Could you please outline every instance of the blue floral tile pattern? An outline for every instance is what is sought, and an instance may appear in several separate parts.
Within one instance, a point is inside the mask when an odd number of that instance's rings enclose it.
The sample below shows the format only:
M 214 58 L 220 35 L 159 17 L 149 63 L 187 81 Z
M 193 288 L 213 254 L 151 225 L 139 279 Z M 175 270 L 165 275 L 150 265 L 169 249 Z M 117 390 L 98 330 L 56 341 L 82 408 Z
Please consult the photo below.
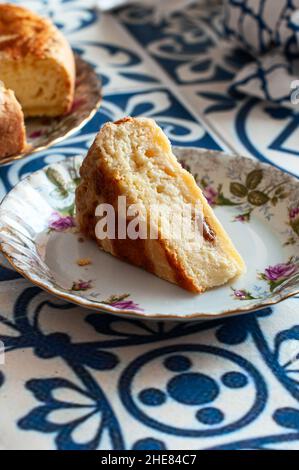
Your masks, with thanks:
M 242 70 L 253 69 L 252 82 L 256 86 L 255 69 L 258 67 L 254 64 L 249 47 L 245 48 L 237 41 L 227 39 L 224 34 L 221 0 L 214 0 L 203 5 L 195 4 L 159 24 L 153 23 L 153 10 L 137 6 L 131 6 L 120 11 L 118 16 L 125 28 L 143 45 L 147 52 L 160 66 L 163 74 L 166 73 L 175 84 L 180 93 L 196 112 L 199 119 L 222 140 L 223 148 L 242 154 L 256 157 L 263 161 L 267 161 L 295 175 L 299 175 L 298 151 L 296 143 L 298 139 L 298 115 L 296 106 L 291 109 L 283 108 L 271 103 L 272 115 L 265 109 L 265 103 L 252 96 L 251 88 L 256 88 L 250 84 L 246 87 L 236 79 Z M 261 118 L 266 124 L 260 130 L 254 123 Z M 243 10 L 241 5 L 248 2 L 232 2 L 236 10 Z M 297 2 L 287 2 L 291 11 L 296 10 Z M 269 67 L 265 66 L 258 72 L 267 74 Z M 273 58 L 274 62 L 282 63 L 280 59 Z M 250 0 L 250 4 L 259 2 L 259 0 Z M 289 95 L 286 100 L 288 105 L 290 100 Z M 262 92 L 258 94 L 267 98 Z M 277 100 L 269 95 L 269 99 Z M 289 87 L 284 93 L 290 92 Z M 278 83 L 280 78 L 278 69 Z
M 198 323 L 149 322 L 93 313 L 56 299 L 19 277 L 0 259 L 0 340 L 4 345 L 4 365 L 0 359 L 0 448 L 87 449 L 299 449 L 299 347 L 298 298 L 293 298 L 275 307 L 241 317 Z M 0 169 L 0 199 L 21 178 L 49 163 L 77 154 L 84 155 L 100 125 L 107 120 L 127 114 L 152 116 L 162 125 L 175 144 L 230 149 L 272 162 L 292 173 L 298 174 L 298 118 L 296 112 L 266 104 L 255 99 L 229 95 L 227 89 L 233 76 L 248 60 L 247 54 L 228 44 L 219 51 L 217 44 L 222 30 L 218 1 L 209 1 L 209 9 L 195 5 L 165 21 L 157 28 L 151 21 L 151 10 L 129 7 L 113 15 L 99 15 L 92 7 L 93 1 L 31 0 L 30 6 L 52 18 L 68 37 L 75 49 L 95 67 L 104 80 L 105 95 L 103 105 L 92 121 L 76 135 L 46 151 Z M 257 120 L 264 122 L 262 132 L 256 128 Z

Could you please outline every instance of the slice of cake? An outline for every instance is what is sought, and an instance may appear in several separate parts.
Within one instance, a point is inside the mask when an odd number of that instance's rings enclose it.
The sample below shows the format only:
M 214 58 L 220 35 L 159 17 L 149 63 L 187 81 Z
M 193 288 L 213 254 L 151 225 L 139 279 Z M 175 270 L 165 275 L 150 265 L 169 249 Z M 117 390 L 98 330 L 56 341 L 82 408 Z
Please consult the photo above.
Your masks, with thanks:
M 16 96 L 22 107 L 25 116 L 58 116 L 67 113 L 71 108 L 74 94 L 75 68 L 73 53 L 67 41 L 57 28 L 49 21 L 30 11 L 25 8 L 10 4 L 0 4 L 0 78 L 4 83 L 6 87 L 14 91 Z
M 105 124 L 97 136 L 81 168 L 81 181 L 76 194 L 76 206 L 79 228 L 85 236 L 95 239 L 102 249 L 121 259 L 143 268 L 190 291 L 200 293 L 209 288 L 221 285 L 244 271 L 244 263 L 228 236 L 217 219 L 191 174 L 184 170 L 173 154 L 169 140 L 153 120 L 144 118 L 132 118 L 128 117 L 116 122 Z M 101 204 L 111 205 L 118 213 L 120 197 L 125 197 L 127 209 L 134 204 L 141 208 L 140 213 L 146 223 L 147 237 L 134 239 L 127 234 L 113 236 L 108 234 L 106 238 L 99 239 L 96 235 L 96 228 L 101 219 L 96 209 Z M 190 249 L 189 237 L 171 237 L 168 224 L 164 220 L 168 208 L 178 215 L 190 207 L 198 207 L 201 214 L 201 237 L 196 239 L 195 249 Z M 160 207 L 162 215 L 158 220 L 150 216 L 153 207 Z M 193 213 L 190 224 L 183 231 L 187 233 L 191 226 L 197 228 Z M 132 213 L 126 220 L 127 229 L 132 220 Z M 155 233 L 157 237 L 150 237 L 149 233 Z
M 23 112 L 20 105 L 16 99 L 14 94 L 12 91 L 5 88 L 2 82 L 0 82 L 0 159 L 9 156 L 18 154 L 25 150 L 26 144 L 26 137 Z

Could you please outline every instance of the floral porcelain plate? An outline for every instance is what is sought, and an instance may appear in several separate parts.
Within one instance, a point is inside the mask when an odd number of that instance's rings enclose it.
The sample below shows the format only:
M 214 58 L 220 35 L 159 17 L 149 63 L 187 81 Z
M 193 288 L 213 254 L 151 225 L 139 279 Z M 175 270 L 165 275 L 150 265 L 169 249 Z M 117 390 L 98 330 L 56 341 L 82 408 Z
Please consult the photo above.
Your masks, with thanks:
M 298 180 L 270 166 L 251 159 L 191 148 L 176 148 L 175 153 L 187 169 L 192 172 L 205 193 L 208 200 L 244 258 L 247 266 L 247 272 L 231 283 L 199 295 L 195 295 L 135 267 L 127 264 L 99 250 L 94 242 L 84 239 L 76 229 L 74 215 L 74 193 L 79 180 L 79 169 L 82 161 L 81 157 L 69 158 L 61 162 L 53 164 L 31 175 L 16 186 L 3 201 L 0 208 L 0 247 L 3 253 L 17 271 L 42 288 L 64 299 L 95 310 L 153 319 L 212 319 L 220 316 L 253 311 L 278 302 L 299 293 L 299 184 Z
M 21 154 L 7 157 L 0 160 L 0 166 L 24 158 L 30 154 L 37 152 L 49 147 L 62 140 L 79 130 L 82 127 L 93 117 L 100 105 L 102 85 L 93 68 L 86 62 L 77 55 L 75 55 L 76 65 L 76 77 L 74 101 L 71 109 L 69 113 L 61 117 L 55 118 L 44 117 L 36 118 L 27 118 L 25 122 L 26 126 L 26 134 L 28 146 L 25 152 Z

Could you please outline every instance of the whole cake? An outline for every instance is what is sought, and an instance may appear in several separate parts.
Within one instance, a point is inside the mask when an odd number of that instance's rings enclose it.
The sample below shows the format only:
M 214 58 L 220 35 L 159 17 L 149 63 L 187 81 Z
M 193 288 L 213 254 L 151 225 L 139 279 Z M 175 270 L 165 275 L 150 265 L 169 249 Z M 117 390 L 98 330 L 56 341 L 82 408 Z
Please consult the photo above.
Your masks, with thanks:
M 200 293 L 209 288 L 223 284 L 244 271 L 244 262 L 213 212 L 191 174 L 184 169 L 173 154 L 169 140 L 153 120 L 144 118 L 135 119 L 128 117 L 114 123 L 106 123 L 98 134 L 81 168 L 81 182 L 77 189 L 76 196 L 77 221 L 81 232 L 86 236 L 96 240 L 102 249 L 121 259 L 147 270 L 190 291 Z M 117 213 L 119 196 L 125 196 L 127 207 L 136 204 L 144 210 L 143 214 L 148 224 L 148 215 L 152 207 L 172 208 L 177 212 L 183 212 L 190 205 L 199 205 L 202 217 L 202 242 L 196 250 L 191 250 L 186 238 L 168 237 L 167 224 L 156 223 L 157 238 L 150 237 L 133 239 L 127 236 L 99 238 L 96 234 L 96 228 L 100 219 L 96 213 L 96 208 L 103 203 L 113 206 Z M 129 216 L 126 221 L 127 226 L 132 220 Z
M 26 137 L 23 113 L 21 107 L 12 91 L 5 88 L 2 82 L 0 80 L 0 157 L 4 157 L 20 153 L 25 150 L 26 142 Z
M 67 41 L 57 28 L 49 21 L 22 7 L 10 4 L 0 4 L 0 78 L 8 89 L 13 90 L 22 107 L 25 116 L 57 116 L 67 113 L 71 108 L 74 94 L 75 68 L 73 53 Z

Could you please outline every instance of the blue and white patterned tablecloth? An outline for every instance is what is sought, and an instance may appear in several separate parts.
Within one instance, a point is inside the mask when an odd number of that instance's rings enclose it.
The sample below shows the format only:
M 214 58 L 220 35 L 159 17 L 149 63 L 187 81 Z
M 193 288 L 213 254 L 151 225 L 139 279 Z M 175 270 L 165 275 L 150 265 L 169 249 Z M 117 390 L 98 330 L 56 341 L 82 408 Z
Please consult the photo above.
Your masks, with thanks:
M 0 366 L 0 448 L 13 449 L 274 449 L 299 449 L 299 298 L 294 298 L 257 313 L 225 320 L 200 323 L 166 323 L 119 319 L 110 315 L 93 313 L 58 300 L 30 284 L 7 267 L 0 267 L 0 339 L 5 343 L 5 364 Z M 30 0 L 21 3 L 51 17 L 67 36 L 75 50 L 96 67 L 104 83 L 104 100 L 100 111 L 80 133 L 46 151 L 9 166 L 0 168 L 0 199 L 21 178 L 48 163 L 77 154 L 85 154 L 101 124 L 129 114 L 152 116 L 166 131 L 174 144 L 234 151 L 270 162 L 294 174 L 299 175 L 299 114 L 250 98 L 234 100 L 226 92 L 232 77 L 248 59 L 246 53 L 232 48 L 220 37 L 222 28 L 218 1 L 210 0 L 202 7 L 194 5 L 159 25 L 152 23 L 152 9 L 130 6 L 114 14 L 97 15 L 89 0 Z

